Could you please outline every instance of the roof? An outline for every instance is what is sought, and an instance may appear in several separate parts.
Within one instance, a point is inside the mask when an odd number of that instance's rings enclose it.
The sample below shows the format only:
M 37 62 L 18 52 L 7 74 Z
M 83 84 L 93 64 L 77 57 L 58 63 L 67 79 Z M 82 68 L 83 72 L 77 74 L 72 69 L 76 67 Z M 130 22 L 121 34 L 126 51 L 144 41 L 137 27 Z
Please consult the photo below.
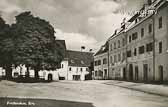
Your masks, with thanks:
M 64 57 L 68 60 L 69 66 L 73 66 L 84 67 L 88 67 L 92 65 L 90 64 L 94 61 L 93 57 L 94 59 L 93 54 L 94 53 L 88 52 L 83 52 L 77 51 L 67 50 L 66 53 L 66 57 Z
M 95 56 L 106 53 L 107 51 L 108 53 L 108 42 L 106 42 L 105 45 L 102 46 L 99 50 L 94 56 Z

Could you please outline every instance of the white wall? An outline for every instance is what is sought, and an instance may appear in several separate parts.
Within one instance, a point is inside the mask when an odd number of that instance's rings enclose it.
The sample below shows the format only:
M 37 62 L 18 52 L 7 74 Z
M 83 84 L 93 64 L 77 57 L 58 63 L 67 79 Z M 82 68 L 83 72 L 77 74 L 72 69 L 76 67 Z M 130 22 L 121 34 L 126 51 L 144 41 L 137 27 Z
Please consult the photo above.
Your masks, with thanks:
M 68 80 L 73 80 L 73 75 L 80 75 L 80 80 L 83 81 L 85 80 L 85 75 L 89 74 L 89 72 L 85 70 L 89 68 L 88 67 L 79 67 L 70 66 L 67 68 L 72 68 L 71 69 L 71 71 L 69 71 L 69 69 L 68 70 Z M 82 68 L 82 72 L 81 69 L 81 68 Z

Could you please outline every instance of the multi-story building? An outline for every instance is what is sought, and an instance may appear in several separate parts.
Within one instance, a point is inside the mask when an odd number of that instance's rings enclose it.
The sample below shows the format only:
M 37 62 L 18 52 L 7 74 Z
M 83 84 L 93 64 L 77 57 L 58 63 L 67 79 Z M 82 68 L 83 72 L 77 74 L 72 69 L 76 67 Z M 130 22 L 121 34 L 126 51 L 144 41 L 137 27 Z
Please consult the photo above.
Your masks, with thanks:
M 168 4 L 166 0 L 148 0 L 148 4 L 145 4 L 143 8 L 139 11 L 143 11 L 148 12 L 142 15 L 143 14 L 137 14 L 131 18 L 128 22 L 132 23 L 131 24 L 126 31 L 127 39 L 127 74 L 128 80 L 141 81 L 147 82 L 154 81 L 167 81 L 168 79 L 168 72 L 166 71 L 168 68 L 167 64 L 168 64 L 167 58 L 168 58 L 167 54 L 168 32 Z
M 92 78 L 95 79 L 100 79 L 98 80 L 103 79 L 108 79 L 108 42 L 106 42 L 106 44 L 102 46 L 98 52 L 94 55 L 94 70 L 92 74 Z
M 122 23 L 122 25 L 118 33 L 117 30 L 114 35 L 108 40 L 109 46 L 109 51 L 107 56 L 109 60 L 109 79 L 125 79 L 131 81 L 142 81 L 146 82 L 157 81 L 163 82 L 164 81 L 168 81 L 168 47 L 168 1 L 166 0 L 148 0 L 148 3 L 144 4 L 144 5 L 140 11 L 132 17 L 126 22 Z M 124 44 L 123 46 L 120 44 Z
M 114 35 L 108 40 L 109 44 L 109 78 L 112 79 L 126 79 L 126 36 L 123 28 L 119 30 L 119 32 L 116 31 Z

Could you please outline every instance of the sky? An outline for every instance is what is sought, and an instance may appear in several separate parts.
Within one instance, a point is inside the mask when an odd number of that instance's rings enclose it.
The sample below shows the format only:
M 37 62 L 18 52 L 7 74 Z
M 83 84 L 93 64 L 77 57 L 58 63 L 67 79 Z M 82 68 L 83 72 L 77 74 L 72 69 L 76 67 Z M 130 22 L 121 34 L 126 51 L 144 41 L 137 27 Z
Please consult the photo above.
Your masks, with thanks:
M 98 50 L 101 46 L 101 45 L 105 44 L 106 40 L 114 33 L 115 29 L 119 28 L 124 18 L 128 19 L 127 20 L 131 17 L 129 13 L 130 13 L 139 9 L 147 0 L 0 0 L 0 14 L 6 21 L 6 22 L 10 24 L 15 22 L 15 16 L 22 12 L 27 11 L 31 11 L 33 15 L 37 16 L 50 22 L 50 23 L 55 29 L 56 33 L 55 35 L 57 39 L 62 39 L 66 41 L 67 49 L 71 50 L 75 50 L 79 51 L 81 48 L 81 46 L 85 46 L 87 51 L 91 49 L 93 49 L 94 52 Z

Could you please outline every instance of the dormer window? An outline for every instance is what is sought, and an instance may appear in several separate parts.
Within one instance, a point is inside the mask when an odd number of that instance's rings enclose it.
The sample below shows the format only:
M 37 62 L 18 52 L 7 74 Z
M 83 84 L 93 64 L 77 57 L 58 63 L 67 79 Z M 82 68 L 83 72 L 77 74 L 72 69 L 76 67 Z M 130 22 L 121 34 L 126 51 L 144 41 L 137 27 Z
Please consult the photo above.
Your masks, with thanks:
M 103 52 L 105 49 L 104 45 L 102 48 Z
M 84 61 L 82 59 L 81 64 L 84 64 Z
M 71 60 L 71 63 L 75 63 L 74 60 Z

